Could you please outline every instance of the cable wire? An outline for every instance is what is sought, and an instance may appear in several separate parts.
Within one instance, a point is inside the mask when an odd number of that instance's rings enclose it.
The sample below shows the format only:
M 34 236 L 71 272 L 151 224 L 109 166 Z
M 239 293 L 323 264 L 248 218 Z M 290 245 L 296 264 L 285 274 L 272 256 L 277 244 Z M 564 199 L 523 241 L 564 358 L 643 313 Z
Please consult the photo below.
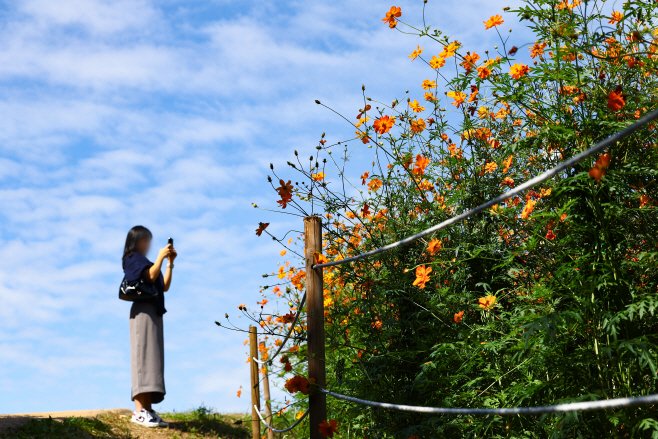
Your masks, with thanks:
M 582 152 L 551 169 L 529 180 L 513 189 L 490 200 L 475 208 L 451 218 L 441 223 L 431 227 L 419 233 L 371 251 L 337 261 L 333 261 L 321 264 L 317 264 L 313 266 L 314 269 L 335 266 L 369 257 L 400 246 L 408 244 L 430 234 L 445 228 L 460 221 L 485 210 L 496 204 L 500 203 L 538 184 L 548 180 L 555 175 L 591 156 L 626 137 L 658 117 L 658 109 L 640 118 L 637 122 L 621 131 L 605 139 L 587 150 Z
M 281 433 L 286 432 L 291 430 L 300 423 L 302 422 L 309 412 L 309 410 L 306 410 L 304 414 L 292 425 L 291 426 L 284 429 L 280 430 L 275 429 L 268 424 L 267 423 L 263 418 L 259 410 L 255 404 L 254 408 L 260 419 L 265 426 L 270 430 L 277 433 Z
M 335 393 L 324 389 L 319 389 L 324 393 L 338 399 L 383 409 L 430 414 L 478 415 L 521 415 L 568 412 L 575 411 L 588 411 L 637 406 L 658 403 L 658 394 L 635 397 L 571 403 L 546 406 L 506 408 L 494 409 L 427 407 L 403 405 L 375 402 L 356 398 Z

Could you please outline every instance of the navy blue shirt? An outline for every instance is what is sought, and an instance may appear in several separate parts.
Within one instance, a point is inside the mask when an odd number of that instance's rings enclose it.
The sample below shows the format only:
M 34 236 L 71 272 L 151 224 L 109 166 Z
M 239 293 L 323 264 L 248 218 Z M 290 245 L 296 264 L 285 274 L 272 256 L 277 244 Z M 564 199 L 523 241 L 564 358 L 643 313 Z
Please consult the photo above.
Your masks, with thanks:
M 124 262 L 124 272 L 127 282 L 132 283 L 140 280 L 145 269 L 149 269 L 154 265 L 145 256 L 136 252 L 126 256 Z M 158 315 L 162 316 L 166 311 L 164 304 L 164 279 L 161 272 L 154 283 L 158 292 L 158 296 L 155 300 Z

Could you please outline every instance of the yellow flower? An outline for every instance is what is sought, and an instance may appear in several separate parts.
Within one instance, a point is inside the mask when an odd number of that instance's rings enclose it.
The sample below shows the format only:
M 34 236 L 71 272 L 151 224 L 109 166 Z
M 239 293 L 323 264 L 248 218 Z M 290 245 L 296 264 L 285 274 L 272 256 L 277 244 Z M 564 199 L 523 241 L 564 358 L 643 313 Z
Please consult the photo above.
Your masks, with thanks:
M 418 44 L 417 49 L 415 49 L 412 53 L 412 54 L 407 57 L 411 58 L 413 62 L 417 57 L 421 55 L 423 51 L 423 47 L 422 49 Z
M 528 66 L 523 64 L 516 63 L 511 67 L 510 71 L 510 75 L 515 79 L 519 79 L 524 76 L 531 70 Z
M 494 172 L 498 166 L 495 162 L 490 162 L 485 165 L 485 171 L 488 173 Z
M 417 101 L 418 100 L 413 100 L 415 101 L 409 102 L 409 104 L 410 108 L 415 112 L 421 112 L 425 110 L 425 107 L 421 106 Z
M 435 82 L 436 81 L 431 81 L 427 79 L 423 81 L 422 86 L 423 89 L 428 90 L 426 89 L 436 88 L 437 86 Z
M 368 115 L 367 117 L 359 119 L 355 125 L 358 128 L 363 124 L 369 121 L 370 119 L 370 117 Z
M 497 26 L 504 23 L 504 21 L 500 15 L 493 15 L 495 16 L 491 16 L 489 20 L 483 22 L 485 25 L 485 29 L 489 29 L 492 27 Z
M 460 43 L 456 41 L 452 43 L 451 43 L 443 48 L 442 52 L 439 55 L 439 57 L 444 59 L 447 58 L 454 56 L 456 50 L 460 47 Z
M 445 58 L 441 57 L 433 56 L 429 63 L 431 68 L 438 69 L 445 65 Z
M 462 92 L 457 92 L 451 91 L 447 93 L 447 96 L 452 98 L 456 101 L 452 103 L 453 106 L 458 107 L 464 102 L 466 98 L 466 94 Z
M 319 172 L 321 173 L 312 174 L 312 179 L 315 181 L 320 181 L 324 180 L 325 176 L 325 173 L 323 172 Z
M 483 309 L 488 310 L 493 309 L 496 303 L 496 296 L 490 295 L 485 296 L 487 297 L 479 298 L 478 300 L 479 304 L 478 306 Z

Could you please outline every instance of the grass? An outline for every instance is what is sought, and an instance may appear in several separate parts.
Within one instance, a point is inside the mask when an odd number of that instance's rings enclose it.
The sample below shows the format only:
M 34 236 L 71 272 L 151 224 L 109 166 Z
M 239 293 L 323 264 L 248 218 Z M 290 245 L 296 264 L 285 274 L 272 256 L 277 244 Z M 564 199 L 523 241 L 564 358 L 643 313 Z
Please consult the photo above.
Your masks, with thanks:
M 251 436 L 249 416 L 240 414 L 231 415 L 225 414 L 219 414 L 207 407 L 203 406 L 186 412 L 161 413 L 162 418 L 169 422 L 169 428 L 161 429 L 150 429 L 130 423 L 130 417 L 117 414 L 104 415 L 94 419 L 80 418 L 68 418 L 62 421 L 51 419 L 32 419 L 20 428 L 0 433 L 0 439 L 95 439 L 99 438 L 120 439 L 157 438 L 180 439 L 247 439 Z
M 250 416 L 244 415 L 221 415 L 202 405 L 201 407 L 185 412 L 162 413 L 161 416 L 170 423 L 170 428 L 180 429 L 181 432 L 193 434 L 188 437 L 198 437 L 203 438 L 207 437 L 230 438 L 248 438 L 251 436 L 250 431 Z M 179 439 L 174 434 L 171 439 Z
M 43 438 L 62 439 L 84 439 L 103 438 L 132 439 L 133 437 L 129 431 L 118 428 L 99 419 L 75 418 L 66 419 L 62 421 L 56 421 L 51 418 L 45 419 L 31 419 L 27 424 L 15 431 L 11 430 L 0 435 L 1 439 L 39 439 Z

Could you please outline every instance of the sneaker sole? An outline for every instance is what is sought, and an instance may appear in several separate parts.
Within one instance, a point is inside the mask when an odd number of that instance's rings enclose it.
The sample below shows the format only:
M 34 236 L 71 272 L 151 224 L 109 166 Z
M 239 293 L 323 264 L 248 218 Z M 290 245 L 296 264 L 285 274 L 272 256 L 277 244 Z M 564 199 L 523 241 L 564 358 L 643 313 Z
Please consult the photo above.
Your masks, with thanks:
M 159 427 L 159 424 L 145 424 L 131 419 L 131 422 L 144 427 L 149 428 L 154 428 Z

